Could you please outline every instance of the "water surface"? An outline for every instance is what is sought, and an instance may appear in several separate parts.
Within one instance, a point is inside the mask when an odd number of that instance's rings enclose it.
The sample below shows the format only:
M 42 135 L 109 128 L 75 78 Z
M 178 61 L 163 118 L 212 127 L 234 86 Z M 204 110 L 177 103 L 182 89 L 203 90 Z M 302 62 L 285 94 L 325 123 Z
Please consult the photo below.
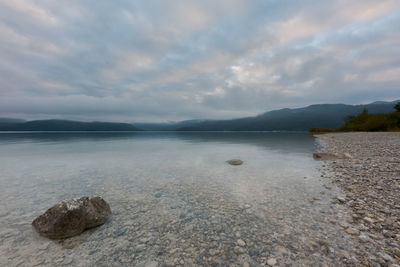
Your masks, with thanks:
M 164 132 L 128 133 L 62 133 L 55 133 L 0 133 L 0 202 L 0 265 L 9 266 L 57 265 L 102 266 L 213 265 L 219 266 L 248 264 L 256 266 L 272 258 L 277 259 L 279 265 L 306 266 L 341 262 L 342 252 L 351 240 L 327 220 L 340 216 L 341 207 L 331 201 L 338 192 L 321 177 L 321 163 L 312 160 L 312 152 L 317 148 L 314 139 L 306 133 L 225 132 L 177 133 Z M 113 212 L 112 218 L 104 225 L 72 238 L 55 241 L 40 237 L 35 233 L 30 224 L 34 218 L 59 201 L 88 195 L 99 195 L 108 201 Z M 227 165 L 226 160 L 238 158 L 245 162 L 240 166 Z

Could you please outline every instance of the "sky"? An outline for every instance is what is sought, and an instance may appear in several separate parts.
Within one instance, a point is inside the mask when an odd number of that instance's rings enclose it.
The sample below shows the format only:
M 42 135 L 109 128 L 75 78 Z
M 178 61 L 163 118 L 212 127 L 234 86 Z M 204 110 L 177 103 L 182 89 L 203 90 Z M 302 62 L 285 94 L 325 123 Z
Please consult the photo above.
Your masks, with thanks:
M 382 100 L 400 99 L 400 0 L 309 0 L 297 1 L 275 0 L 154 0 L 139 1 L 119 0 L 108 1 L 90 0 L 0 0 L 0 117 L 32 119 L 65 119 L 134 122 L 162 122 L 192 119 L 223 119 L 255 115 L 272 109 L 300 107 L 320 103 L 335 103 L 358 104 Z

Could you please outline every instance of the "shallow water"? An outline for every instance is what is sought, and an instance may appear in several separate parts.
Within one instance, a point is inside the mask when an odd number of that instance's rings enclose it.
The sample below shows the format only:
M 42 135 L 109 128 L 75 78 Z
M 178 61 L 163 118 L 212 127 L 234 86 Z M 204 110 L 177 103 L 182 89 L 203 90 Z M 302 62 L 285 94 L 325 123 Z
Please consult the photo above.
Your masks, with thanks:
M 352 245 L 352 239 L 327 220 L 342 220 L 344 207 L 332 201 L 340 192 L 321 176 L 322 163 L 313 160 L 312 153 L 316 148 L 315 140 L 306 133 L 167 133 L 0 133 L 0 202 L 0 266 L 35 266 L 50 265 L 101 266 L 215 265 L 220 266 L 249 264 L 253 266 L 265 264 L 268 259 L 276 259 L 279 266 L 313 266 L 342 263 L 350 257 L 347 252 Z M 31 226 L 32 220 L 58 201 L 87 195 L 100 195 L 109 203 L 113 212 L 112 218 L 104 225 L 72 238 L 61 240 L 48 240 L 37 235 Z M 239 157 L 245 163 L 240 166 L 227 165 L 226 160 Z

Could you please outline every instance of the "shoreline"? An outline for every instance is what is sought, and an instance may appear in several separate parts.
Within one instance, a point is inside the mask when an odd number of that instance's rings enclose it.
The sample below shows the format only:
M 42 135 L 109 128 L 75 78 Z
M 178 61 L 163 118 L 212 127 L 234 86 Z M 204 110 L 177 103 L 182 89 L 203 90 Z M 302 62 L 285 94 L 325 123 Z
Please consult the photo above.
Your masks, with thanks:
M 358 259 L 361 264 L 368 266 L 400 266 L 400 136 L 399 132 L 384 132 L 380 133 L 364 132 L 353 132 L 349 133 L 331 133 L 315 136 L 321 147 L 322 152 L 333 153 L 347 153 L 351 155 L 351 159 L 339 159 L 326 161 L 325 167 L 331 174 L 331 181 L 344 191 L 346 196 L 344 205 L 348 206 L 352 212 L 349 224 L 340 225 L 341 229 L 359 240 L 360 245 Z

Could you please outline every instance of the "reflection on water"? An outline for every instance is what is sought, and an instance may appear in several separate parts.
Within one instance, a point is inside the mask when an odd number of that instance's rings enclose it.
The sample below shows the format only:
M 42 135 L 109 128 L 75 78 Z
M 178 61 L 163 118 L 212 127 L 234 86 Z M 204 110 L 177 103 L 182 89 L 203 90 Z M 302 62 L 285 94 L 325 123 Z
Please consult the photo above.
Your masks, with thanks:
M 34 143 L 55 142 L 59 142 L 63 143 L 72 141 L 77 142 L 120 141 L 125 140 L 125 141 L 158 140 L 176 140 L 194 143 L 211 142 L 234 144 L 243 144 L 252 145 L 269 149 L 276 149 L 288 152 L 302 152 L 309 153 L 313 151 L 314 139 L 313 137 L 303 132 L 95 132 L 56 132 L 15 132 L 11 133 L 7 132 L 0 132 L 0 143 L 21 143 L 30 142 Z
M 87 266 L 132 265 L 155 266 L 163 264 L 170 265 L 209 265 L 246 264 L 257 266 L 275 258 L 281 264 L 288 263 L 307 266 L 322 262 L 329 263 L 339 262 L 349 242 L 328 219 L 338 220 L 343 208 L 332 202 L 332 198 L 338 193 L 321 178 L 318 169 L 322 163 L 313 161 L 311 154 L 314 149 L 314 139 L 305 133 L 249 133 L 239 132 L 205 133 L 187 132 L 117 133 L 103 132 L 99 133 L 0 133 L 0 201 L 5 204 L 0 207 L 0 265 L 68 265 Z M 59 241 L 51 241 L 38 236 L 30 226 L 32 220 L 58 201 L 86 195 L 100 195 L 108 201 L 113 211 L 112 219 L 104 225 L 79 236 Z M 225 161 L 232 158 L 241 158 L 245 163 L 240 166 L 229 166 Z

